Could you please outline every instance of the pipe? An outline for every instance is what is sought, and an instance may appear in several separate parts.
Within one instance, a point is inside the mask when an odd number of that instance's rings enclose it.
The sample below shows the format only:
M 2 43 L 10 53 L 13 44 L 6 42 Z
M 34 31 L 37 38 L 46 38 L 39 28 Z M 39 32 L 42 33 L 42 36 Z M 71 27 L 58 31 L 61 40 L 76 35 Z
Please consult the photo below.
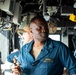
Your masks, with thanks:
M 43 17 L 46 13 L 46 0 L 43 0 Z

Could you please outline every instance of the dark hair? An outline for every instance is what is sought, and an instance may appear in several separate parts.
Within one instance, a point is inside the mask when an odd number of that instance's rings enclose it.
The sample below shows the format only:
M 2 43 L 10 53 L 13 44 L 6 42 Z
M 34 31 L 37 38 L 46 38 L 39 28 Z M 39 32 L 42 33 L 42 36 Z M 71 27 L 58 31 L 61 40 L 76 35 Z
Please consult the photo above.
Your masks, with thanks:
M 42 21 L 46 23 L 44 24 L 47 24 L 46 20 L 42 17 L 44 16 L 36 16 L 32 18 L 30 22 L 30 23 L 35 21 L 36 19 L 40 19 Z

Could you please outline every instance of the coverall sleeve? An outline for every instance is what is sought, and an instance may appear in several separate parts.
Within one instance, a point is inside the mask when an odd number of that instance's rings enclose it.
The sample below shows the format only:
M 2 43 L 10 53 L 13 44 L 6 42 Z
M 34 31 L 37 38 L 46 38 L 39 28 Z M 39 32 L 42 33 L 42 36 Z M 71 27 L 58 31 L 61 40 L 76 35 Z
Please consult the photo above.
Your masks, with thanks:
M 74 56 L 70 50 L 66 45 L 62 44 L 59 49 L 59 56 L 60 60 L 64 66 L 65 67 L 68 69 L 71 75 L 74 74 L 76 74 L 76 60 Z

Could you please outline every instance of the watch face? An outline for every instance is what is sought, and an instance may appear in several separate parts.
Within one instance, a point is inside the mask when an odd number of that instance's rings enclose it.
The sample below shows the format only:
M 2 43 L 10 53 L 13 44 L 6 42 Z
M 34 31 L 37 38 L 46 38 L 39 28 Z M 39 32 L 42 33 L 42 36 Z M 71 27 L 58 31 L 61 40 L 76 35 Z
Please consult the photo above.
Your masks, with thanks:
M 58 30 L 57 29 L 56 25 L 52 22 L 50 22 L 48 26 L 49 28 L 49 33 L 54 33 Z

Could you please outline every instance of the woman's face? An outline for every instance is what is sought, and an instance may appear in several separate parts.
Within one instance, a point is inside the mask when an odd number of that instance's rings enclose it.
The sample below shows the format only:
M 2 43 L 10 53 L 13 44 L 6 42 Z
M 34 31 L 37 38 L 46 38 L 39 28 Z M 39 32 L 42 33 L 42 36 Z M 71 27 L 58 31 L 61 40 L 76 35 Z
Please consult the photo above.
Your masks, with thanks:
M 31 36 L 29 32 L 24 32 L 21 37 L 25 44 L 30 42 Z

